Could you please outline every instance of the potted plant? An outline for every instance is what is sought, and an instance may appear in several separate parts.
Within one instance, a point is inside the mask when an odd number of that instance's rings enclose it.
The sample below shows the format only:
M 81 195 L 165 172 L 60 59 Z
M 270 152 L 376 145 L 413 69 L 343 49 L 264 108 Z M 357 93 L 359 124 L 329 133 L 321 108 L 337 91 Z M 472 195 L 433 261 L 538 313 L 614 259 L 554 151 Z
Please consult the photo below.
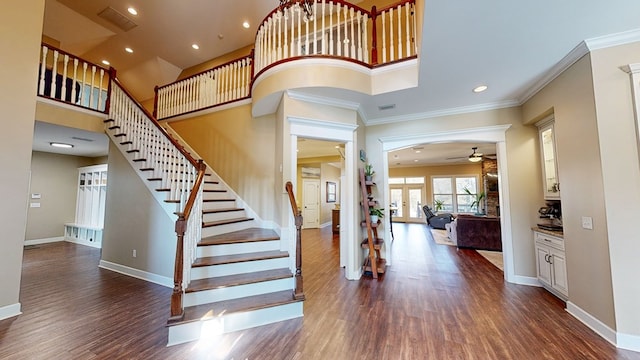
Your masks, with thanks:
M 365 171 L 365 181 L 372 181 L 372 177 L 375 173 L 375 171 L 373 169 L 371 164 L 366 164 L 364 169 Z
M 370 208 L 370 218 L 372 223 L 376 223 L 380 220 L 379 219 L 384 217 L 384 209 L 374 208 Z
M 439 199 L 435 199 L 437 200 L 434 200 L 434 208 L 435 212 L 436 212 L 440 211 L 444 209 L 444 205 L 445 205 L 444 201 Z
M 480 215 L 484 214 L 481 210 L 480 206 L 481 202 L 485 197 L 485 192 L 481 192 L 476 194 L 471 193 L 469 189 L 465 187 L 463 190 L 467 195 L 471 195 L 475 197 L 474 201 L 470 205 L 473 210 L 474 206 L 476 209 L 476 215 Z

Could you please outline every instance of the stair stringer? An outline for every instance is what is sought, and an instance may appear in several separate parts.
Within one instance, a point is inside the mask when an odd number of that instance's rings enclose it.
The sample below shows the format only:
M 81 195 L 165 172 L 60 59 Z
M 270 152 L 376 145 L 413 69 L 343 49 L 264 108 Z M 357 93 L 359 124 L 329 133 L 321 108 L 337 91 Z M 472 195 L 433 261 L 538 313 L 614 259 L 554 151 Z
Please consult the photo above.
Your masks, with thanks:
M 228 191 L 230 195 L 235 198 L 237 207 L 244 208 L 248 217 L 254 218 L 254 224 L 258 227 L 274 230 L 281 237 L 281 229 L 275 222 L 263 220 L 256 211 L 253 210 L 250 205 L 243 200 L 233 189 L 233 188 L 226 183 L 209 164 L 205 162 L 207 169 L 207 173 L 211 174 L 214 179 L 219 182 L 222 187 Z M 169 123 L 162 123 L 162 125 L 168 133 L 181 143 L 189 153 L 193 154 L 197 158 L 202 159 L 202 157 L 171 127 Z
M 127 153 L 128 145 L 124 145 L 120 144 L 122 139 L 114 137 L 114 131 L 110 131 L 106 125 L 104 130 L 113 143 L 127 160 L 131 167 L 137 170 L 136 172 L 155 200 L 159 203 L 161 207 L 171 219 L 177 219 L 175 212 L 179 212 L 179 204 L 165 202 L 167 199 L 167 194 L 162 192 L 157 192 L 153 182 L 147 180 L 144 171 L 140 171 L 141 167 L 140 163 L 134 162 L 136 153 Z

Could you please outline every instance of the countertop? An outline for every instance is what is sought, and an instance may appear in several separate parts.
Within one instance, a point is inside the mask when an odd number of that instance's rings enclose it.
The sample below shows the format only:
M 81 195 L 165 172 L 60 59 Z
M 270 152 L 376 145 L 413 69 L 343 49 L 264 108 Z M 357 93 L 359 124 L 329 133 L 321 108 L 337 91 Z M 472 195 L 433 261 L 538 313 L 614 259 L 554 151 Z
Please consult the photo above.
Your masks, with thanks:
M 553 231 L 542 229 L 536 226 L 531 228 L 534 231 L 545 234 L 557 237 L 563 239 L 563 232 L 559 231 Z

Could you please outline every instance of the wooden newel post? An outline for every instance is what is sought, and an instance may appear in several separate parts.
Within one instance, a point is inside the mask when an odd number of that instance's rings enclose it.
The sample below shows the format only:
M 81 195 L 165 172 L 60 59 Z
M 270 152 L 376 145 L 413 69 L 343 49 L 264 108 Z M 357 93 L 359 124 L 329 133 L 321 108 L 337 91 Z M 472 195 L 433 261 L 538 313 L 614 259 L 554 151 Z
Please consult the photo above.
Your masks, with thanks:
M 294 299 L 299 300 L 304 300 L 305 298 L 303 291 L 303 280 L 301 266 L 302 266 L 301 241 L 301 229 L 303 222 L 303 218 L 300 211 L 298 210 L 293 191 L 291 182 L 287 182 L 285 186 L 286 191 L 287 191 L 294 216 L 296 229 L 296 259 L 295 282 L 295 287 L 293 295 Z
M 373 6 L 371 11 L 372 27 L 372 33 L 371 42 L 372 46 L 371 51 L 371 65 L 376 65 L 378 64 L 377 53 L 377 29 L 376 25 L 377 17 L 378 15 L 376 6 Z
M 107 85 L 107 97 L 106 99 L 104 112 L 105 114 L 109 114 L 109 110 L 111 105 L 112 83 L 116 78 L 116 69 L 112 67 L 110 67 L 108 71 L 109 77 L 109 81 Z
M 182 285 L 183 279 L 183 267 L 184 259 L 183 255 L 184 243 L 184 235 L 186 231 L 186 221 L 183 213 L 178 213 L 178 220 L 176 221 L 175 230 L 177 235 L 176 254 L 174 268 L 174 285 L 171 297 L 171 312 L 169 321 L 177 321 L 182 319 L 184 314 L 182 301 L 183 291 Z
M 158 119 L 157 114 L 158 116 L 158 91 L 159 87 L 157 86 L 154 87 L 154 92 L 155 96 L 154 97 L 153 114 L 152 113 L 153 117 L 157 120 Z

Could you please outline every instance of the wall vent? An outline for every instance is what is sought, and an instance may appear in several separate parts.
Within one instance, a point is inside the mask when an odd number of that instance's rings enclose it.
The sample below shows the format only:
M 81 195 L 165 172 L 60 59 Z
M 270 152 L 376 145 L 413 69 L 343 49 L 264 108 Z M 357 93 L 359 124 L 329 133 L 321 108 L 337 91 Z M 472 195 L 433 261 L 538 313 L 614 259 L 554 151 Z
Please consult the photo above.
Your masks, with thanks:
M 72 136 L 72 139 L 82 141 L 91 142 L 95 141 L 93 139 L 85 138 L 80 137 Z
M 384 105 L 378 106 L 378 109 L 381 111 L 393 109 L 396 107 L 396 104 L 387 104 L 389 105 Z
M 137 24 L 132 21 L 124 15 L 120 13 L 111 7 L 107 7 L 98 14 L 98 16 L 116 26 L 125 32 L 137 27 Z

